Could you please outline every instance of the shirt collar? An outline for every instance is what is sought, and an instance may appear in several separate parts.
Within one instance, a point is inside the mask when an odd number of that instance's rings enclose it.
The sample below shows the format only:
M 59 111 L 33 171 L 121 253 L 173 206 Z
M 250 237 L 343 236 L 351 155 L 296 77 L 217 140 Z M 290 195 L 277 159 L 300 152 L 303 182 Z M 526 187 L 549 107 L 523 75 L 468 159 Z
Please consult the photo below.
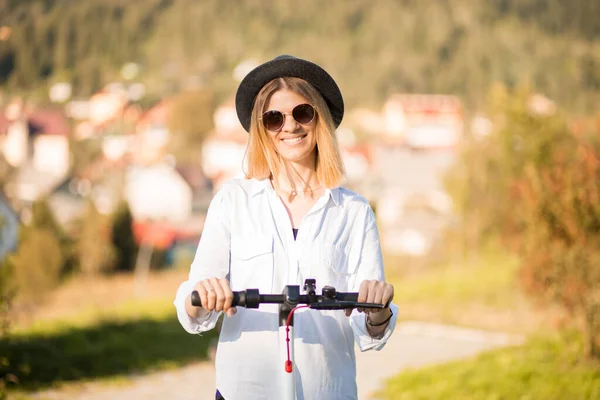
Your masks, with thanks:
M 262 180 L 257 180 L 252 187 L 251 192 L 251 196 L 253 197 L 266 190 L 266 189 L 271 187 L 269 179 Z M 325 193 L 331 198 L 334 203 L 338 206 L 341 204 L 341 196 L 340 189 L 341 188 L 337 187 L 332 189 L 326 189 Z
M 338 187 L 335 188 L 326 190 L 326 193 L 329 193 L 330 197 L 334 203 L 338 206 L 341 204 L 341 197 L 340 188 Z
M 251 191 L 251 196 L 253 197 L 262 192 L 266 190 L 270 185 L 269 179 L 264 179 L 262 180 L 255 180 L 255 182 L 252 186 Z

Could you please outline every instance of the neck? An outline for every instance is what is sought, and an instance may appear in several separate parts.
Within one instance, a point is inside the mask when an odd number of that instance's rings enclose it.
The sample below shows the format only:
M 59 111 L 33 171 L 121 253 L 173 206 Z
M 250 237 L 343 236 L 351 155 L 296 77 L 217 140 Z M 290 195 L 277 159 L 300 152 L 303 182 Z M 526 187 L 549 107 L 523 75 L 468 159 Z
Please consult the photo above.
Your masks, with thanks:
M 290 163 L 286 162 L 284 165 L 284 169 L 280 172 L 280 175 L 275 178 L 279 187 L 286 189 L 295 189 L 299 190 L 320 188 L 321 186 L 316 175 L 316 167 L 303 165 L 304 164 Z

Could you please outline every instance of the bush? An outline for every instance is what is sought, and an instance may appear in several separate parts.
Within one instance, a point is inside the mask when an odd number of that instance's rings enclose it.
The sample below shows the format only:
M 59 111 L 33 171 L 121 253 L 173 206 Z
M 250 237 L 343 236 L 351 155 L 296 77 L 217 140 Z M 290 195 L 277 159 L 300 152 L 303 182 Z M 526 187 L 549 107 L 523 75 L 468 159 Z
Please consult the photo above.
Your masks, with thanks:
M 559 148 L 551 155 L 552 163 L 547 167 L 536 169 L 528 168 L 524 177 L 516 182 L 518 206 L 522 209 L 523 223 L 525 228 L 521 249 L 524 259 L 523 277 L 525 285 L 532 293 L 541 295 L 564 306 L 571 314 L 583 317 L 587 333 L 587 354 L 600 359 L 600 147 L 581 138 L 575 156 L 569 157 Z
M 45 199 L 32 203 L 32 218 L 30 224 L 22 227 L 19 232 L 18 245 L 15 252 L 6 257 L 3 269 L 6 269 L 6 285 L 15 291 L 15 295 L 26 305 L 43 298 L 47 293 L 57 286 L 66 267 L 71 244 L 70 240 L 55 219 Z
M 9 271 L 10 273 L 8 262 L 5 260 L 0 260 L 0 342 L 4 341 L 7 337 L 10 326 L 10 314 L 14 292 L 10 281 Z M 0 374 L 0 400 L 6 399 L 5 387 L 9 382 L 13 382 L 16 378 L 12 375 L 8 374 Z M 10 358 L 3 353 L 0 357 L 0 365 L 7 366 L 11 364 Z
M 498 88 L 493 94 L 489 112 L 495 130 L 485 139 L 474 140 L 465 148 L 463 159 L 449 181 L 453 195 L 460 207 L 471 241 L 480 246 L 486 237 L 496 235 L 522 259 L 523 285 L 535 296 L 561 305 L 574 317 L 583 317 L 586 330 L 588 355 L 600 358 L 600 249 L 600 147 L 597 141 L 599 131 L 574 130 L 568 119 L 549 101 L 540 110 L 538 97 L 525 88 L 511 92 Z
M 79 226 L 76 245 L 76 250 L 80 272 L 89 277 L 102 273 L 114 271 L 115 266 L 116 252 L 111 239 L 111 226 L 109 217 L 100 213 L 91 201 L 87 204 L 87 209 L 83 217 L 79 222 Z
M 32 219 L 30 225 L 32 227 L 43 229 L 51 233 L 58 240 L 60 251 L 63 257 L 63 263 L 61 267 L 61 275 L 69 274 L 75 267 L 77 262 L 74 251 L 74 245 L 73 241 L 56 219 L 53 214 L 46 199 L 42 199 L 34 202 L 32 206 Z
M 132 226 L 133 222 L 133 217 L 127 202 L 122 202 L 117 209 L 113 216 L 112 235 L 112 243 L 116 252 L 116 270 L 121 271 L 132 271 L 135 265 L 135 261 L 138 249 L 135 239 Z
M 447 180 L 449 190 L 457 207 L 457 211 L 464 221 L 465 229 L 473 246 L 478 247 L 488 239 L 502 233 L 518 233 L 523 228 L 520 224 L 519 210 L 515 203 L 514 182 L 524 176 L 526 167 L 536 169 L 547 165 L 552 161 L 549 157 L 554 148 L 574 149 L 574 142 L 564 117 L 557 113 L 550 115 L 541 115 L 531 112 L 529 104 L 533 94 L 525 87 L 511 92 L 498 85 L 490 94 L 489 107 L 486 111 L 494 126 L 494 130 L 484 138 L 470 137 L 460 156 L 460 160 L 451 171 Z M 510 235 L 506 235 L 504 239 L 510 239 Z
M 22 229 L 18 248 L 16 252 L 7 257 L 7 261 L 10 266 L 12 284 L 16 290 L 18 297 L 27 303 L 38 301 L 59 284 L 64 259 L 60 249 L 60 244 L 54 233 L 45 228 L 30 226 Z

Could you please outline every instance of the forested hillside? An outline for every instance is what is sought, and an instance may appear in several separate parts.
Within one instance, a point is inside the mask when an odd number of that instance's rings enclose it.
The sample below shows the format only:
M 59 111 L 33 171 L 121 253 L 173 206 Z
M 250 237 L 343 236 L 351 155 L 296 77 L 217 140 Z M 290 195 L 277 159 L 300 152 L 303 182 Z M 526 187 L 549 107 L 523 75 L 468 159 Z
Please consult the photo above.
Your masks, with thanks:
M 74 84 L 75 95 L 88 95 L 119 76 L 119 70 L 126 62 L 138 62 L 142 67 L 139 79 L 146 84 L 149 98 L 158 98 L 178 90 L 192 81 L 211 88 L 220 100 L 233 94 L 236 84 L 232 76 L 233 68 L 243 60 L 251 58 L 262 61 L 281 53 L 291 53 L 326 65 L 339 81 L 349 106 L 379 106 L 390 92 L 450 93 L 459 95 L 472 107 L 480 106 L 494 81 L 514 85 L 525 82 L 574 111 L 591 111 L 600 98 L 600 25 L 596 22 L 600 11 L 600 2 L 593 0 L 560 1 L 556 0 L 458 0 L 436 1 L 307 0 L 249 1 L 227 0 L 0 0 L 0 26 L 10 27 L 11 34 L 0 43 L 0 86 L 8 91 L 32 94 L 43 100 L 48 83 L 66 79 Z

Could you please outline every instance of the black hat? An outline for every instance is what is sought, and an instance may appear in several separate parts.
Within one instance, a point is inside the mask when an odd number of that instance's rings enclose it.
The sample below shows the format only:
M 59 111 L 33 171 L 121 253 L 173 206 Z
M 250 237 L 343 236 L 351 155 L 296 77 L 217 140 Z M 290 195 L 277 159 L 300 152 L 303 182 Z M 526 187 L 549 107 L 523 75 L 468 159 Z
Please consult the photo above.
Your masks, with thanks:
M 264 85 L 276 78 L 283 77 L 297 77 L 305 80 L 318 90 L 324 99 L 332 116 L 335 127 L 338 127 L 342 120 L 344 112 L 344 105 L 341 92 L 333 78 L 321 67 L 311 62 L 288 55 L 279 55 L 273 59 L 260 65 L 248 73 L 241 82 L 237 90 L 235 103 L 238 117 L 245 130 L 249 133 L 252 109 L 254 105 L 254 100 Z

